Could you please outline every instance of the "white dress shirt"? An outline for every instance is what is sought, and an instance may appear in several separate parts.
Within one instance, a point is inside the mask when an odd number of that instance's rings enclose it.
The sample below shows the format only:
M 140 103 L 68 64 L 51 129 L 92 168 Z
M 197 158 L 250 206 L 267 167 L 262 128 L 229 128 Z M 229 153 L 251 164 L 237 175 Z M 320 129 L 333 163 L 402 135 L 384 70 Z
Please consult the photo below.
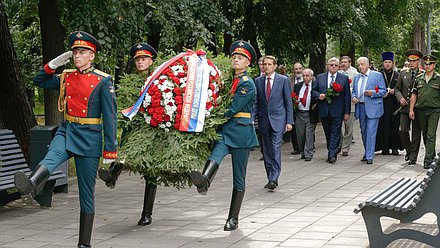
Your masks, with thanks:
M 300 100 L 300 103 L 299 101 L 298 109 L 304 111 L 308 111 L 310 110 L 312 87 L 311 82 L 309 82 L 308 91 L 309 89 L 306 101 L 306 106 L 303 106 Z M 299 99 L 303 98 L 304 93 L 306 89 L 306 85 L 304 82 L 300 90 L 299 95 Z

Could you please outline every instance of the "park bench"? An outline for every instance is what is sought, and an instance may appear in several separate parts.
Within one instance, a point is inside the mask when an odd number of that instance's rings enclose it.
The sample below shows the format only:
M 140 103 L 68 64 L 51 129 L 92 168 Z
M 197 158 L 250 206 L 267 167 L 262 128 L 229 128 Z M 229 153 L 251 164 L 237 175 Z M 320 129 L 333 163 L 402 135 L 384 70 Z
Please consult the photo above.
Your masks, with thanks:
M 14 179 L 14 174 L 20 170 L 24 172 L 29 176 L 31 172 L 16 138 L 12 131 L 7 129 L 0 129 L 0 206 L 7 204 L 7 203 L 21 198 L 21 196 L 15 188 Z M 56 180 L 67 176 L 60 170 L 56 170 L 49 178 L 43 189 L 34 199 L 39 203 L 41 207 L 51 207 L 52 200 L 52 196 L 54 189 Z
M 354 214 L 362 211 L 362 215 L 367 229 L 370 246 L 371 248 L 380 247 L 385 247 L 395 240 L 400 239 L 405 239 L 414 240 L 436 247 L 440 246 L 440 231 L 434 236 L 430 234 L 409 228 L 404 228 L 396 230 L 390 233 L 384 233 L 380 220 L 381 217 L 390 217 L 398 220 L 402 223 L 407 223 L 412 222 L 420 218 L 427 213 L 434 213 L 437 218 L 437 228 L 439 228 L 440 206 L 440 199 L 439 195 L 440 185 L 440 173 L 435 173 L 438 166 L 439 160 L 435 159 L 423 179 L 418 180 L 411 178 L 400 178 L 383 190 L 377 193 L 358 205 L 354 210 Z

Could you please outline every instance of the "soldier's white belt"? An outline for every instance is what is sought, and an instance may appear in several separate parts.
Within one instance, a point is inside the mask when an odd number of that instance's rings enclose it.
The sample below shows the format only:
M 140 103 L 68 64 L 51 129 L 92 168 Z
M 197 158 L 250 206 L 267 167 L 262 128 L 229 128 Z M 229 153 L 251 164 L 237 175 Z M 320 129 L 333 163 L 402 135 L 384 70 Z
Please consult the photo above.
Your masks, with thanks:
M 251 114 L 247 112 L 240 112 L 236 113 L 233 117 L 238 118 L 251 118 Z
M 73 123 L 77 123 L 82 125 L 87 124 L 101 124 L 101 118 L 88 118 L 72 116 L 68 114 L 65 114 L 65 120 Z

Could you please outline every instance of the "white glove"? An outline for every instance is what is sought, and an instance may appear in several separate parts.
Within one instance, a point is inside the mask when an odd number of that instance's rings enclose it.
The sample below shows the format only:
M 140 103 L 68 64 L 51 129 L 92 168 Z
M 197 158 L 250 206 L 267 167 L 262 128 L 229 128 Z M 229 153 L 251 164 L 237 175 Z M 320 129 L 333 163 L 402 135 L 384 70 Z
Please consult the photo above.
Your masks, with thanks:
M 117 159 L 111 159 L 103 158 L 103 163 L 106 164 L 110 164 L 116 160 Z
M 70 61 L 70 59 L 72 56 L 72 51 L 68 51 L 51 60 L 48 64 L 50 68 L 54 70 L 61 66 L 65 65 L 66 64 Z

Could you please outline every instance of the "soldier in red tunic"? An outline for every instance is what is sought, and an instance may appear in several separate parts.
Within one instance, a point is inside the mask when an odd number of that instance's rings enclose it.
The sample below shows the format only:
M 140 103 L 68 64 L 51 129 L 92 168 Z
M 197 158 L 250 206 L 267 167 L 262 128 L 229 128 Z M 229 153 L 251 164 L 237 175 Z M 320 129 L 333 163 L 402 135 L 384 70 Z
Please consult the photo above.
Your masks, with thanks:
M 73 50 L 62 54 L 45 65 L 34 79 L 34 84 L 44 88 L 60 90 L 60 96 L 58 104 L 59 110 L 64 112 L 65 120 L 59 127 L 50 145 L 48 153 L 31 174 L 29 178 L 22 172 L 16 172 L 15 177 L 15 186 L 22 195 L 30 194 L 33 198 L 39 193 L 53 171 L 62 163 L 74 156 L 78 182 L 80 205 L 80 222 L 78 247 L 91 247 L 90 243 L 94 217 L 94 191 L 98 166 L 100 157 L 104 157 L 104 163 L 112 163 L 117 157 L 117 112 L 114 88 L 111 76 L 94 68 L 91 63 L 95 57 L 95 53 L 101 49 L 99 42 L 91 35 L 82 31 L 78 31 L 71 34 L 69 38 L 69 43 Z M 57 68 L 68 63 L 72 56 L 76 69 L 65 70 L 59 75 L 54 74 Z M 104 153 L 102 150 L 104 132 Z

